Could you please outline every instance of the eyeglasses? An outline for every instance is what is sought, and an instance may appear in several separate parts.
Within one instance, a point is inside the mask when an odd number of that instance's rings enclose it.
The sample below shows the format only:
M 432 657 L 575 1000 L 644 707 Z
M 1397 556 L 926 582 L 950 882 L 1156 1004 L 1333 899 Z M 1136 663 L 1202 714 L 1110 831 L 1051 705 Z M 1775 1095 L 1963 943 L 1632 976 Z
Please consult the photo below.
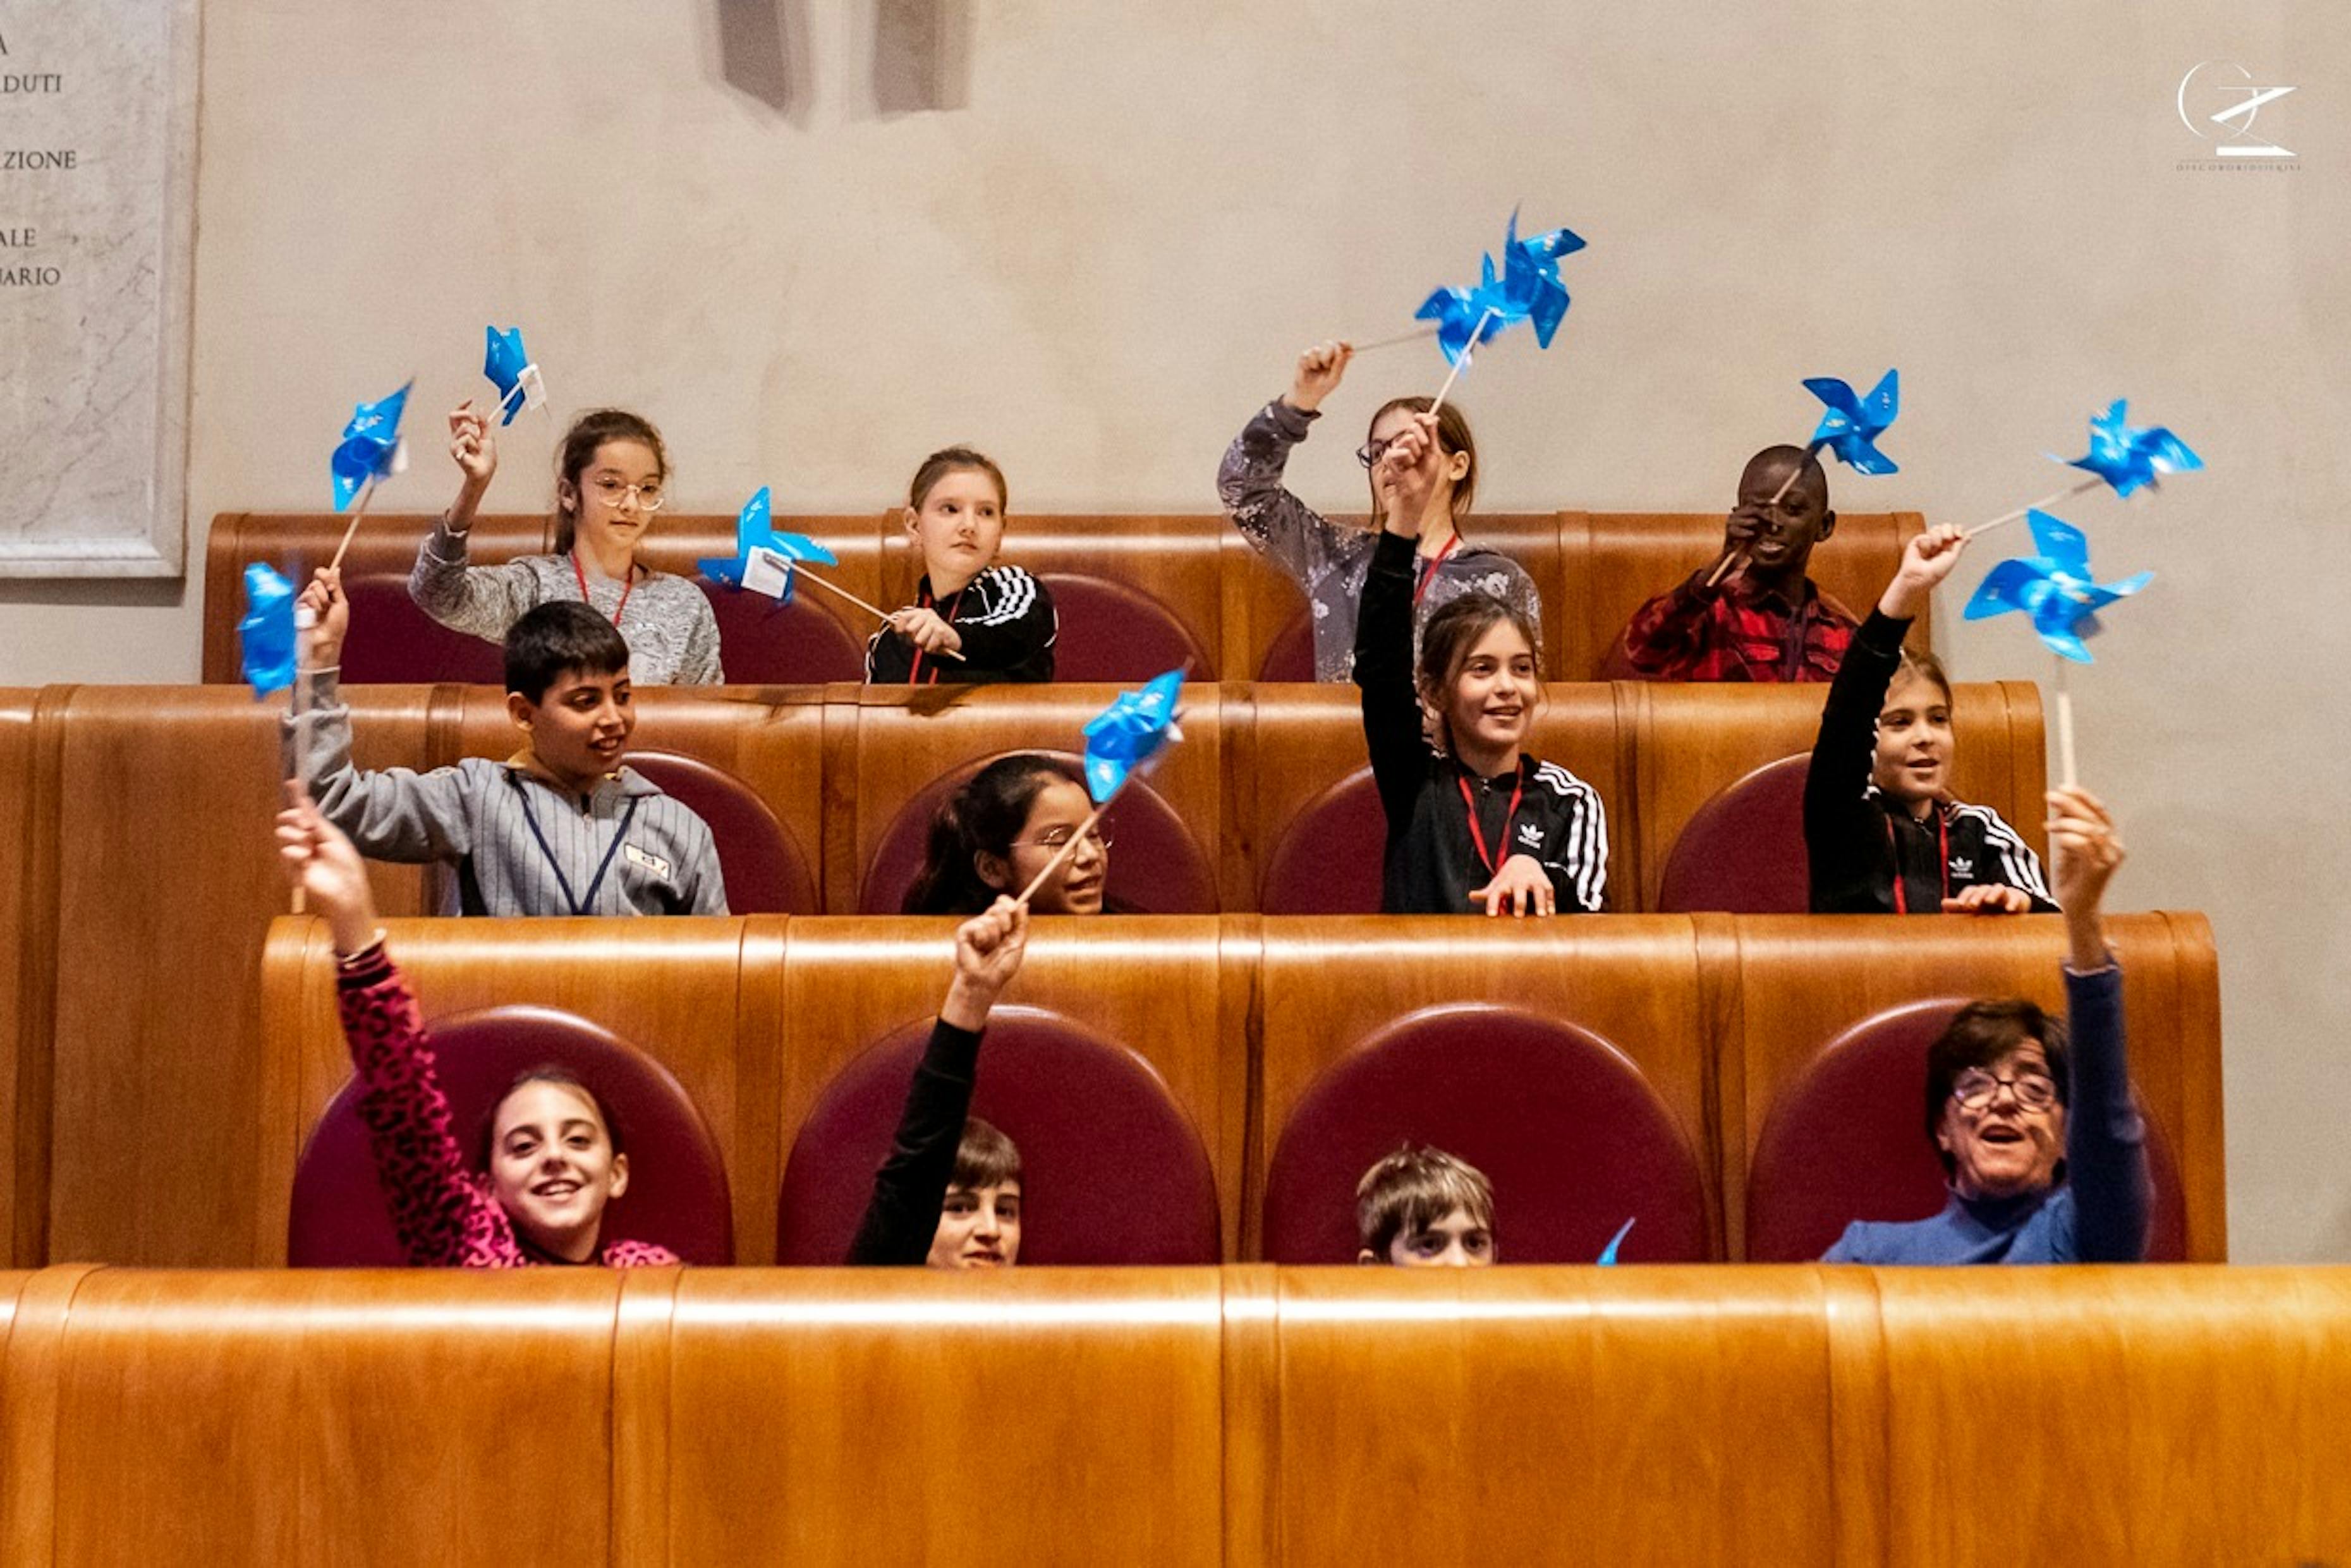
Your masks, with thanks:
M 630 484 L 607 476 L 592 480 L 591 486 L 599 499 L 609 507 L 618 509 L 625 505 L 629 497 L 634 497 L 641 509 L 647 513 L 659 512 L 665 499 L 659 481 L 642 486 Z
M 2027 1072 L 2013 1078 L 2001 1076 L 1981 1069 L 1971 1069 L 1961 1073 L 1953 1084 L 1952 1098 L 1963 1108 L 1972 1110 L 1982 1109 L 1992 1102 L 2001 1087 L 2009 1087 L 2019 1106 L 2031 1111 L 2044 1111 L 2055 1103 L 2058 1097 L 2054 1080 L 2040 1072 Z
M 1369 440 L 1354 455 L 1363 467 L 1367 470 L 1374 468 L 1382 455 L 1397 440 L 1398 436 L 1392 436 L 1384 440 Z
M 1054 828 L 1034 840 L 1017 840 L 1012 841 L 1012 847 L 1040 847 L 1053 851 L 1068 848 L 1075 831 L 1068 828 Z M 1105 851 L 1112 847 L 1113 841 L 1110 835 L 1097 828 L 1087 831 L 1086 841 L 1093 846 Z

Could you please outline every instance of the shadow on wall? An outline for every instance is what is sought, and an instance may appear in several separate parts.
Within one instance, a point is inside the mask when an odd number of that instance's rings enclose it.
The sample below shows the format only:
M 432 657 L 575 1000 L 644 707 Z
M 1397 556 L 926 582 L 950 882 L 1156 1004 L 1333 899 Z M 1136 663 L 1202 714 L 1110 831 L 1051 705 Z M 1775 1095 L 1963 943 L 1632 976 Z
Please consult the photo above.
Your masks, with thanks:
M 873 0 L 857 12 L 858 57 L 869 60 L 872 110 L 883 116 L 965 108 L 968 102 L 969 0 Z M 809 0 L 716 0 L 719 70 L 727 85 L 769 107 L 797 125 L 805 123 L 814 93 Z

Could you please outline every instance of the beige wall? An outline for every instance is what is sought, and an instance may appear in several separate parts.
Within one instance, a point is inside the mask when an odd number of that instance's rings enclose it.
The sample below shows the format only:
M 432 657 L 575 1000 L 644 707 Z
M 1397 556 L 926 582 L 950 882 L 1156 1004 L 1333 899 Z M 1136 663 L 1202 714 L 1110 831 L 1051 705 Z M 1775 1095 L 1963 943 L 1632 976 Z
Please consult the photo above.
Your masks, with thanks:
M 349 403 L 419 375 L 418 462 L 384 505 L 430 509 L 450 486 L 431 435 L 435 410 L 475 393 L 483 320 L 525 323 L 559 403 L 628 402 L 665 426 L 687 505 L 722 510 L 763 481 L 789 510 L 882 505 L 931 444 L 970 438 L 1006 461 L 1019 507 L 1205 509 L 1221 446 L 1311 338 L 1391 330 L 1433 282 L 1459 278 L 1514 202 L 1592 240 L 1565 267 L 1578 303 L 1548 356 L 1513 338 L 1466 380 L 1494 507 L 1716 507 L 1749 449 L 1807 430 L 1803 374 L 1905 371 L 1898 478 L 1837 482 L 1846 502 L 1980 519 L 2062 483 L 2040 453 L 2077 451 L 2086 412 L 2118 392 L 2188 434 L 2213 466 L 2131 507 L 2095 496 L 2071 509 L 2113 574 L 2152 565 L 2161 576 L 2076 681 L 2085 774 L 2125 810 L 2136 855 L 2122 899 L 2210 910 L 2223 943 L 2234 1250 L 2241 1260 L 2351 1260 L 2351 853 L 2346 851 L 2346 484 L 2351 300 L 2351 12 L 2335 0 L 1643 6 L 970 1 L 962 110 L 883 117 L 873 99 L 869 8 L 787 0 L 804 99 L 782 116 L 720 80 L 720 1 L 478 5 L 208 0 L 205 27 L 190 542 L 217 509 L 319 507 L 325 452 Z M 0 589 L 0 683 L 193 679 L 197 608 L 169 590 Z M 2298 87 L 2262 123 L 2304 155 L 2297 174 L 2189 174 L 2172 93 L 2188 66 L 2218 56 Z M 1416 346 L 1364 361 L 1295 475 L 1309 497 L 1351 501 L 1353 429 L 1379 396 L 1437 379 L 1434 352 Z M 1946 643 L 1965 678 L 2047 675 L 2019 624 L 1958 625 Z M 496 505 L 538 504 L 551 427 L 535 419 L 511 443 Z

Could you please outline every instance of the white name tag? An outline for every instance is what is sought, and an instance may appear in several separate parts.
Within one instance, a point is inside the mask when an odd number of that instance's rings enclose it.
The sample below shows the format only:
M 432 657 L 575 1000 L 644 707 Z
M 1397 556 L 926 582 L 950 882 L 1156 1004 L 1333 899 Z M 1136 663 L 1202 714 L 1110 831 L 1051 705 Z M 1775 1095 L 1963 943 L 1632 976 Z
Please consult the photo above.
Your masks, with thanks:
M 659 856 L 641 849 L 633 844 L 623 844 L 624 857 L 632 863 L 666 883 L 672 879 L 672 868 L 670 862 Z

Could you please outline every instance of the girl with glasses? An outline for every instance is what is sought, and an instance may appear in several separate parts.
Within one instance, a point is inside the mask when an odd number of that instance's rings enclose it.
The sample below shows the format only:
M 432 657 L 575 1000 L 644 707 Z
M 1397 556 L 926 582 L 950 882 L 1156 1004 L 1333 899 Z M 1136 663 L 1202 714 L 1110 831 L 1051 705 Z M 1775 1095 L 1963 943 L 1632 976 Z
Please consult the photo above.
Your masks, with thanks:
M 1373 486 L 1367 528 L 1332 523 L 1282 485 L 1290 450 L 1304 440 L 1323 400 L 1339 386 L 1353 350 L 1342 341 L 1309 348 L 1299 359 L 1290 391 L 1260 410 L 1231 444 L 1219 468 L 1217 486 L 1226 513 L 1247 540 L 1296 582 L 1311 601 L 1317 681 L 1348 681 L 1356 641 L 1357 606 L 1384 516 L 1377 485 Z M 1479 591 L 1507 603 L 1532 627 L 1541 625 L 1541 598 L 1525 570 L 1500 552 L 1464 541 L 1458 527 L 1473 502 L 1478 476 L 1474 444 L 1467 418 L 1449 402 L 1437 412 L 1441 463 L 1435 502 L 1422 531 L 1413 564 L 1416 636 L 1427 617 L 1464 592 Z M 1423 395 L 1391 399 L 1376 411 L 1357 459 L 1369 475 L 1386 448 L 1434 400 Z
M 924 866 L 902 904 L 902 914 L 978 915 L 1007 894 L 1017 895 L 1068 843 L 1092 812 L 1081 770 L 1068 761 L 1043 753 L 1017 753 L 991 761 L 943 804 L 931 823 Z M 1103 912 L 1112 840 L 1097 826 L 1031 898 L 1030 910 L 1039 915 L 1094 915 Z
M 630 674 L 635 686 L 723 683 L 717 626 L 709 601 L 693 580 L 653 570 L 639 558 L 654 517 L 666 502 L 666 453 L 658 432 L 643 418 L 622 410 L 594 410 L 576 421 L 559 447 L 555 552 L 486 567 L 469 564 L 467 535 L 497 465 L 492 411 L 477 410 L 469 401 L 449 414 L 452 455 L 463 476 L 457 497 L 423 542 L 410 580 L 411 597 L 426 613 L 450 629 L 499 642 L 515 621 L 540 603 L 567 600 L 585 602 L 614 623 L 631 647 Z

